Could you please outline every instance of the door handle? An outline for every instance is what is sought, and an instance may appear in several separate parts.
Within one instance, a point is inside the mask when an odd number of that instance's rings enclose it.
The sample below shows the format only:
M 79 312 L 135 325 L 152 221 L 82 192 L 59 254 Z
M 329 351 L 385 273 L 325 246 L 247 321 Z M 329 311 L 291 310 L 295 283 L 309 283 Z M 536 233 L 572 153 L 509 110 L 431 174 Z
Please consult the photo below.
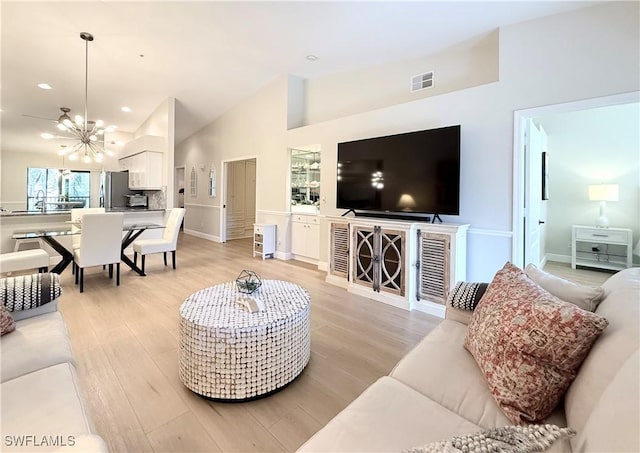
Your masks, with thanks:
M 545 221 L 540 220 L 539 219 L 538 224 L 545 224 Z

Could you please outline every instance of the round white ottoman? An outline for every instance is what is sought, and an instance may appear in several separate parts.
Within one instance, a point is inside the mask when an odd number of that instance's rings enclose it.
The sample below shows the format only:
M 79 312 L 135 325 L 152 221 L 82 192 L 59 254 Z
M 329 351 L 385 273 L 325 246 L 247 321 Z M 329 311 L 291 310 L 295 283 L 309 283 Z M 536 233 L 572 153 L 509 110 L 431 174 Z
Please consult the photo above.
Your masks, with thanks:
M 234 282 L 228 282 L 203 289 L 189 296 L 180 307 L 180 333 L 179 374 L 181 380 L 187 388 L 200 395 L 214 400 L 245 400 L 266 396 L 282 388 L 298 376 L 308 363 L 310 355 L 310 297 L 307 291 L 298 285 L 286 281 L 264 280 L 261 287 L 250 296 L 262 301 L 265 307 L 263 311 L 252 313 L 236 302 L 244 295 L 238 291 Z

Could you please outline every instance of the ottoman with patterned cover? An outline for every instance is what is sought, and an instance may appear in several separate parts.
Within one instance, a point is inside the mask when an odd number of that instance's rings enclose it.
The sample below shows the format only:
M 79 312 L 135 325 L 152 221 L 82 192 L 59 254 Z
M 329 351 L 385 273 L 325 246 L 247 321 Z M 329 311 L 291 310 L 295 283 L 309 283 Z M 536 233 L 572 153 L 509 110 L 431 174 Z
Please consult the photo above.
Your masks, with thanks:
M 260 288 L 251 295 L 262 302 L 264 309 L 253 313 L 237 302 L 246 296 L 238 291 L 234 282 L 228 282 L 203 289 L 189 296 L 180 307 L 180 327 L 179 376 L 186 387 L 199 395 L 216 400 L 246 400 L 266 396 L 284 387 L 298 376 L 308 363 L 310 355 L 310 297 L 308 292 L 298 285 L 289 282 L 276 280 L 264 280 Z

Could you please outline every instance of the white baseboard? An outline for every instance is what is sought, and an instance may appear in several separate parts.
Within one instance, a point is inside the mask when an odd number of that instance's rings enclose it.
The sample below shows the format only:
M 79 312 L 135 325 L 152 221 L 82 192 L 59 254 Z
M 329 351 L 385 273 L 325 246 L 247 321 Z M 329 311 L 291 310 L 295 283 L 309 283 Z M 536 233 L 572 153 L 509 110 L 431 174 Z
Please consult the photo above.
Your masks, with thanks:
M 280 251 L 276 251 L 275 256 L 276 259 L 285 260 L 289 260 L 293 258 L 292 254 L 290 253 Z
M 412 308 L 413 309 L 444 319 L 446 310 L 445 306 L 441 304 L 437 304 L 432 302 L 426 301 L 417 301 L 413 303 Z
M 326 272 L 329 272 L 329 264 L 328 262 L 320 261 L 318 263 L 318 270 Z
M 220 242 L 220 240 L 219 236 L 212 235 L 198 231 L 194 230 L 186 229 L 186 228 L 182 231 L 186 234 L 205 239 L 215 242 Z
M 571 256 L 556 254 L 552 254 L 548 253 L 545 255 L 546 261 L 550 261 L 564 263 L 571 263 Z

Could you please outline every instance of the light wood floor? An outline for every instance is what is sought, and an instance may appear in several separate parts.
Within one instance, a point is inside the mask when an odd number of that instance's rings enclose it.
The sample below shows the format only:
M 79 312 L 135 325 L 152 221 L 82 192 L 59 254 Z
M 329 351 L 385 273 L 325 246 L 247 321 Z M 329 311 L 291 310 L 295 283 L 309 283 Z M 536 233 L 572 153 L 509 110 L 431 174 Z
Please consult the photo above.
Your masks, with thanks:
M 572 269 L 570 263 L 548 262 L 544 267 L 544 271 L 566 279 L 578 284 L 594 286 L 599 286 L 611 276 L 615 271 L 582 268 Z
M 97 432 L 103 436 L 112 452 L 291 451 L 296 449 L 379 377 L 388 374 L 397 361 L 441 320 L 418 312 L 408 312 L 354 295 L 324 282 L 325 274 L 312 266 L 296 262 L 251 258 L 251 241 L 241 240 L 220 244 L 182 234 L 179 240 L 177 271 L 164 266 L 161 254 L 147 257 L 147 277 L 139 277 L 123 265 L 121 286 L 117 287 L 100 268 L 85 271 L 85 292 L 80 295 L 68 268 L 62 275 L 63 293 L 59 306 L 69 330 L 80 382 Z M 201 288 L 233 279 L 244 269 L 255 270 L 262 278 L 291 280 L 310 291 L 312 303 L 312 350 L 310 363 L 299 378 L 283 390 L 267 398 L 247 403 L 213 403 L 197 396 L 184 387 L 178 377 L 178 307 L 187 296 Z

